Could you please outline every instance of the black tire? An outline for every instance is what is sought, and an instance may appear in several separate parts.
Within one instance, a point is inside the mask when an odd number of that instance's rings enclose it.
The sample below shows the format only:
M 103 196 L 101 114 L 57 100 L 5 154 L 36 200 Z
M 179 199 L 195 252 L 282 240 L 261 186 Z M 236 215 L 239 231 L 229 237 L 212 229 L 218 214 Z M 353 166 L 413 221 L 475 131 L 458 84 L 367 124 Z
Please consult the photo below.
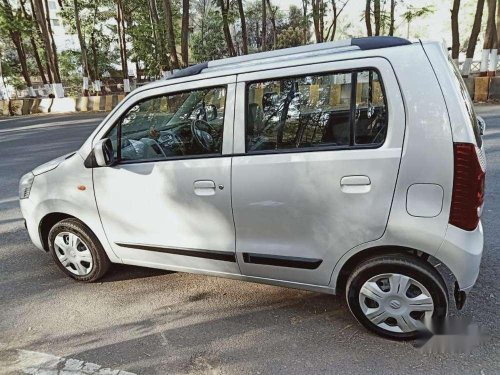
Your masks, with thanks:
M 51 228 L 48 237 L 49 250 L 57 266 L 68 276 L 78 281 L 91 283 L 100 279 L 108 270 L 111 262 L 109 260 L 100 242 L 91 230 L 79 220 L 71 218 L 60 221 Z M 90 272 L 85 275 L 77 275 L 71 272 L 62 264 L 58 258 L 54 244 L 56 236 L 62 232 L 67 232 L 75 234 L 84 242 L 91 254 L 92 258 L 92 267 Z
M 373 323 L 366 317 L 361 308 L 359 298 L 359 294 L 362 287 L 367 280 L 378 275 L 389 273 L 395 273 L 404 275 L 412 278 L 424 286 L 428 291 L 432 298 L 434 306 L 434 311 L 432 315 L 432 321 L 439 321 L 447 315 L 448 307 L 448 294 L 446 285 L 440 274 L 427 262 L 415 256 L 407 254 L 396 254 L 375 257 L 365 260 L 356 267 L 348 279 L 346 287 L 346 299 L 350 310 L 354 316 L 364 327 L 377 334 L 391 339 L 408 340 L 418 338 L 419 331 L 405 332 L 393 332 L 382 328 Z

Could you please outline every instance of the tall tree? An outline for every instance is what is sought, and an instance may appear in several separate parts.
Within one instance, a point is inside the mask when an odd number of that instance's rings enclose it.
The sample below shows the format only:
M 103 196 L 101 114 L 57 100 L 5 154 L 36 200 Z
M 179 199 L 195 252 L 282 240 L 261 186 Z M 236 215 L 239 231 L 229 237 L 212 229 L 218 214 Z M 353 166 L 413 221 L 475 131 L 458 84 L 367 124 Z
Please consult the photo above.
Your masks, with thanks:
M 395 12 L 396 0 L 391 0 L 390 7 L 390 19 L 389 32 L 389 36 L 393 36 L 395 31 Z
M 242 51 L 244 55 L 248 54 L 248 38 L 246 22 L 245 13 L 243 4 L 243 0 L 237 0 L 238 4 L 238 9 L 239 13 L 242 32 Z
M 488 0 L 488 12 L 487 25 L 484 39 L 480 72 L 480 76 L 485 76 L 489 75 L 491 76 L 495 75 L 497 59 L 498 55 L 497 44 L 497 39 L 498 37 L 496 27 L 496 12 L 497 0 Z
M 173 23 L 173 16 L 171 0 L 163 0 L 165 16 L 166 26 L 166 34 L 167 44 L 170 55 L 171 67 L 174 69 L 179 69 L 180 66 L 176 47 L 174 26 Z
M 365 21 L 367 32 L 367 36 L 372 36 L 373 34 L 371 22 L 371 0 L 366 0 L 365 12 L 364 13 Z
M 470 37 L 468 43 L 466 54 L 466 59 L 463 65 L 462 74 L 465 78 L 469 76 L 476 46 L 481 28 L 481 26 L 485 0 L 478 0 L 476 7 L 475 15 Z
M 35 96 L 27 64 L 27 58 L 23 43 L 22 32 L 23 26 L 22 21 L 15 15 L 9 0 L 2 0 L 0 11 L 0 26 L 7 29 L 9 35 L 15 47 L 21 67 L 21 73 L 26 83 L 28 90 L 29 96 Z
M 303 44 L 307 44 L 309 40 L 308 41 L 309 29 L 308 8 L 309 0 L 302 0 L 302 24 L 303 40 Z
M 182 13 L 181 39 L 181 49 L 183 66 L 185 67 L 189 66 L 189 23 L 190 15 L 189 11 L 190 7 L 190 0 L 183 0 Z
M 333 41 L 335 37 L 338 25 L 338 21 L 339 17 L 349 2 L 349 0 L 342 0 L 344 1 L 336 0 L 331 0 L 333 17 L 332 22 L 328 30 L 325 40 L 328 40 Z
M 53 83 L 53 92 L 56 97 L 64 97 L 64 91 L 59 71 L 57 55 L 57 51 L 55 47 L 55 43 L 53 37 L 52 29 L 50 25 L 50 20 L 47 2 L 42 0 L 33 0 L 31 4 L 37 25 L 40 31 L 45 49 L 45 55 L 47 66 L 49 81 Z
M 124 7 L 123 0 L 116 0 L 116 14 L 117 30 L 120 53 L 121 67 L 122 67 L 123 89 L 126 94 L 131 91 L 128 70 L 128 57 L 127 52 L 125 22 Z
M 270 18 L 272 28 L 273 44 L 273 49 L 276 49 L 277 41 L 277 32 L 276 15 L 278 11 L 279 8 L 272 5 L 270 0 L 267 0 L 267 5 L 270 16 L 269 18 Z
M 22 13 L 24 17 L 30 25 L 30 30 L 29 35 L 30 43 L 33 55 L 43 84 L 48 84 L 47 78 L 45 75 L 43 64 L 38 51 L 38 46 L 36 40 L 36 36 L 40 34 L 38 34 L 38 30 L 31 14 L 28 13 L 26 7 L 25 0 L 21 0 L 20 3 Z
M 460 43 L 459 28 L 458 19 L 460 7 L 460 0 L 453 0 L 453 6 L 451 10 L 451 20 L 452 42 L 452 48 L 451 55 L 453 60 L 458 64 L 458 60 L 460 47 Z
M 85 39 L 82 32 L 80 19 L 79 8 L 78 0 L 73 0 L 73 6 L 75 25 L 77 32 L 79 42 L 80 46 L 82 65 L 82 81 L 83 79 L 82 94 L 84 96 L 89 96 L 89 84 L 88 80 L 89 72 L 89 68 L 87 54 L 87 49 Z
M 324 16 L 324 4 L 323 0 L 312 0 L 312 12 L 314 29 L 316 41 L 318 43 L 322 43 L 324 39 L 324 24 L 323 20 Z
M 381 27 L 381 7 L 380 0 L 374 0 L 374 15 L 375 31 L 375 35 L 378 36 L 380 35 Z
M 229 0 L 218 0 L 218 3 L 221 10 L 222 19 L 223 25 L 223 29 L 224 35 L 230 56 L 236 56 L 236 52 L 230 31 L 229 26 L 229 10 L 230 4 Z
M 267 49 L 267 15 L 266 8 L 267 8 L 266 4 L 266 0 L 262 0 L 262 22 L 261 43 L 261 47 L 262 51 L 266 51 Z

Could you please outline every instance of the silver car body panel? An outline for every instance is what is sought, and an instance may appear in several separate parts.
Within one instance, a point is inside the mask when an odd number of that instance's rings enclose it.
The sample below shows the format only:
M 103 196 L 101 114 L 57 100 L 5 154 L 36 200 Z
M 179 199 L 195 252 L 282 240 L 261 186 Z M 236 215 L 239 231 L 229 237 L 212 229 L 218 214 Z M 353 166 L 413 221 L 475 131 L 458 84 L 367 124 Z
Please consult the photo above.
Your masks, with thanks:
M 37 247 L 42 248 L 38 227 L 44 215 L 56 212 L 78 217 L 95 233 L 112 261 L 151 267 L 208 274 L 333 293 L 343 266 L 355 255 L 364 252 L 370 255 L 387 246 L 418 250 L 439 259 L 452 271 L 462 290 L 468 291 L 476 281 L 483 245 L 482 226 L 469 233 L 448 224 L 453 184 L 453 141 L 475 143 L 474 134 L 465 120 L 465 111 L 441 44 L 436 42 L 417 42 L 399 47 L 363 50 L 347 42 L 300 47 L 294 51 L 279 51 L 212 62 L 199 74 L 152 83 L 130 93 L 101 123 L 73 157 L 63 161 L 53 169 L 35 177 L 30 198 L 21 200 L 21 206 L 31 238 Z M 381 147 L 373 149 L 302 152 L 261 155 L 245 155 L 245 81 L 371 67 L 380 70 L 387 98 L 389 121 L 387 139 Z M 144 98 L 199 87 L 222 85 L 228 87 L 222 157 L 117 165 L 113 167 L 88 169 L 82 163 L 90 155 L 94 143 L 102 139 L 128 109 Z M 322 259 L 317 269 L 300 269 L 245 263 L 244 253 L 276 255 L 297 258 Z M 175 251 L 208 250 L 235 257 L 234 263 L 179 255 Z M 209 180 L 226 187 L 210 198 L 196 195 L 194 182 Z M 341 188 L 344 176 L 371 183 L 354 195 Z M 136 245 L 170 249 L 166 252 L 140 250 Z M 432 199 L 426 199 L 426 185 L 432 185 Z M 127 215 L 120 214 L 118 207 L 127 207 Z M 77 189 L 80 184 L 88 188 L 83 192 Z

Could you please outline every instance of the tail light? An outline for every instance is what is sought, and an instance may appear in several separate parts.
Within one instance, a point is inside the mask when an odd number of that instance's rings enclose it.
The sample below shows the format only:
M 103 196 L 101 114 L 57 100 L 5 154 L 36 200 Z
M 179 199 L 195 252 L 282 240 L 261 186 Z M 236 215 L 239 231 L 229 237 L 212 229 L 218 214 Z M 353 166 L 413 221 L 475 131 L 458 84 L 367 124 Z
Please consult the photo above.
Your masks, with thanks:
M 484 161 L 480 158 L 474 144 L 464 143 L 454 143 L 454 177 L 451 208 L 450 213 L 449 223 L 462 229 L 469 231 L 475 230 L 478 225 L 484 199 L 485 173 Z

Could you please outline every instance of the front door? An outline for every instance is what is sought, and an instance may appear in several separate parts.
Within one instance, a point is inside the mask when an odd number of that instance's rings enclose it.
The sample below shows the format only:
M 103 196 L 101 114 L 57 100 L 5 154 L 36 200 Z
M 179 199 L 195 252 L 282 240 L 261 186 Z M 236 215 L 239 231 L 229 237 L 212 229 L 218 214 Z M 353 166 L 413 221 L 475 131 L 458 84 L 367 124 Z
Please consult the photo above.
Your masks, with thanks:
M 233 208 L 236 231 L 236 250 L 242 274 L 323 286 L 329 284 L 333 268 L 342 255 L 357 245 L 378 239 L 384 234 L 392 202 L 402 150 L 405 123 L 402 101 L 392 68 L 382 58 L 311 65 L 301 68 L 282 69 L 261 74 L 247 74 L 238 76 L 238 100 L 235 123 L 235 151 L 242 154 L 234 158 L 232 172 Z
M 140 97 L 129 105 L 107 136 L 112 140 L 118 161 L 114 167 L 94 168 L 94 182 L 97 204 L 105 232 L 114 252 L 127 263 L 149 266 L 158 266 L 178 270 L 194 270 L 239 273 L 235 257 L 235 233 L 231 207 L 230 155 L 231 149 L 235 86 L 233 77 L 222 82 L 211 80 L 166 87 L 161 90 L 155 89 L 153 93 L 142 92 Z

